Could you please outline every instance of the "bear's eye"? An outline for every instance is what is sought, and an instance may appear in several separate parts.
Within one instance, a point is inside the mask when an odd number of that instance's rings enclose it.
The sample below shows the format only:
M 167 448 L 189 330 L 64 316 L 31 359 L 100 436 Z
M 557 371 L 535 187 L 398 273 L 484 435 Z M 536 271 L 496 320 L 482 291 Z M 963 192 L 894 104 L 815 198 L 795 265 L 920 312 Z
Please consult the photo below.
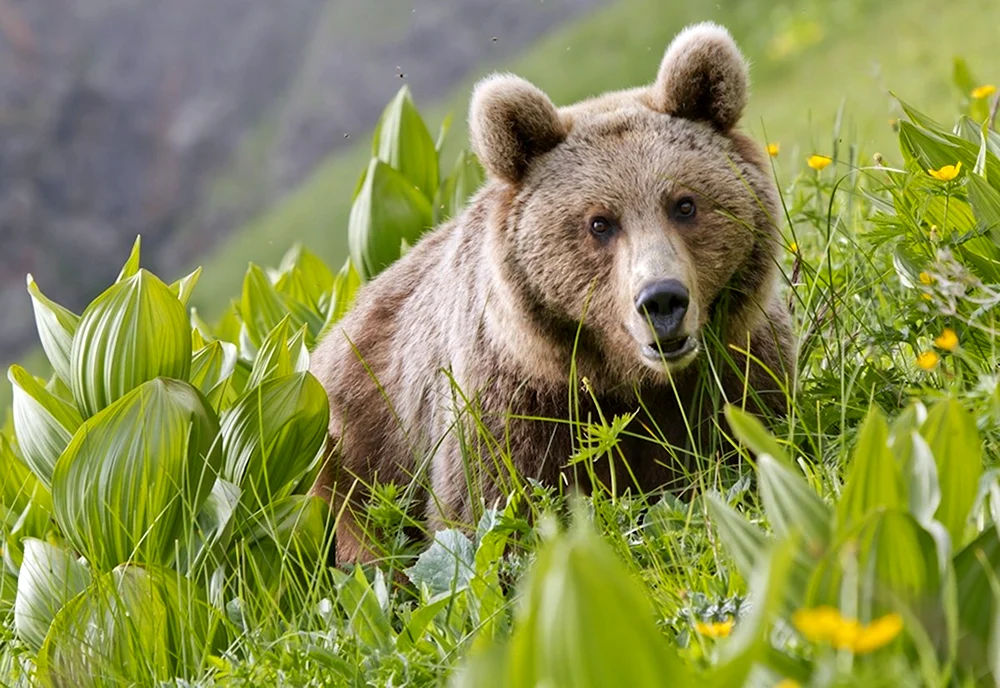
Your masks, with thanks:
M 694 199 L 690 197 L 683 197 L 676 202 L 674 213 L 678 219 L 690 219 L 694 217 L 696 213 L 696 207 Z
M 590 223 L 590 230 L 595 236 L 602 237 L 607 237 L 613 232 L 614 224 L 610 219 L 602 216 L 591 218 Z

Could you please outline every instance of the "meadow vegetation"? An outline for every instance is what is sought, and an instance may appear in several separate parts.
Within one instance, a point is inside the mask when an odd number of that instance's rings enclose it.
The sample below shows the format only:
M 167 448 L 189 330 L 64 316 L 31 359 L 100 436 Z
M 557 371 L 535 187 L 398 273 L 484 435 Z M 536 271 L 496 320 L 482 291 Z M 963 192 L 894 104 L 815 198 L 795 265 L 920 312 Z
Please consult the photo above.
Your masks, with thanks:
M 588 498 L 523 479 L 503 503 L 483 505 L 477 522 L 415 540 L 405 536 L 411 485 L 378 485 L 367 508 L 389 554 L 376 564 L 344 569 L 328 565 L 335 514 L 306 493 L 321 459 L 329 412 L 324 391 L 307 371 L 311 347 L 345 312 L 358 288 L 399 257 L 433 224 L 457 213 L 483 177 L 472 155 L 448 149 L 443 132 L 429 130 L 405 87 L 388 106 L 351 180 L 346 259 L 331 263 L 298 244 L 271 267 L 250 263 L 237 298 L 208 320 L 191 305 L 206 275 L 200 270 L 170 284 L 142 268 L 139 240 L 115 283 L 78 315 L 54 304 L 30 278 L 28 287 L 51 377 L 12 365 L 13 411 L 0 437 L 2 681 L 10 685 L 231 685 L 674 686 L 995 685 L 1000 679 L 1000 474 L 1000 383 L 995 306 L 1000 299 L 1000 135 L 994 130 L 997 90 L 956 60 L 950 107 L 899 100 L 893 149 L 870 150 L 853 142 L 840 119 L 830 138 L 799 147 L 774 139 L 770 158 L 781 170 L 784 285 L 800 337 L 798 383 L 788 391 L 790 414 L 767 427 L 732 403 L 723 432 L 737 445 L 741 461 L 722 469 L 716 456 L 701 457 L 693 495 L 617 493 L 597 484 Z M 628 462 L 616 449 L 630 417 L 574 419 L 579 449 L 566 463 Z

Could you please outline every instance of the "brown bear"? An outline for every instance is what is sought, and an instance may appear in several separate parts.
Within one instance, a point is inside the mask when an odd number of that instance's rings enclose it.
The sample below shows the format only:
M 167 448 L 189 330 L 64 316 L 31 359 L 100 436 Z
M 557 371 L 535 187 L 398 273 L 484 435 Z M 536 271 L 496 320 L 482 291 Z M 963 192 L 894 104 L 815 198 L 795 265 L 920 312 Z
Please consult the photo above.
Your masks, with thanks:
M 542 91 L 519 77 L 498 73 L 476 85 L 470 108 L 470 141 L 489 178 L 458 217 L 429 232 L 403 257 L 362 288 L 350 313 L 316 346 L 311 369 L 327 390 L 331 407 L 330 453 L 313 487 L 338 513 L 336 552 L 339 562 L 369 561 L 379 554 L 363 520 L 368 487 L 374 482 L 418 486 L 420 504 L 432 527 L 473 521 L 477 511 L 500 500 L 516 479 L 637 490 L 692 485 L 705 423 L 717 427 L 720 399 L 781 414 L 794 379 L 795 355 L 789 313 L 778 294 L 779 206 L 771 172 L 760 147 L 735 129 L 748 97 L 748 66 L 728 32 L 712 22 L 689 26 L 668 47 L 654 83 L 557 108 Z M 616 416 L 630 421 L 613 453 L 580 463 L 571 461 L 590 445 L 582 423 L 611 422 Z

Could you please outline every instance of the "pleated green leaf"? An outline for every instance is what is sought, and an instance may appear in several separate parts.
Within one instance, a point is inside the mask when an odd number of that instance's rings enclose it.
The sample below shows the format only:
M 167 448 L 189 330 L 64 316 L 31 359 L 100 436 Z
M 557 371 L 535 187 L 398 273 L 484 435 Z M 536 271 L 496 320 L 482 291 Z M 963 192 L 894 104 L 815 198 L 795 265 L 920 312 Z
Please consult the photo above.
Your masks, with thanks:
M 877 407 L 873 407 L 860 430 L 842 495 L 837 506 L 838 529 L 861 521 L 876 508 L 904 508 L 906 499 L 901 472 L 888 443 L 889 429 L 887 421 Z
M 833 515 L 830 508 L 822 501 L 808 485 L 802 476 L 796 473 L 792 468 L 767 454 L 762 454 L 758 460 L 759 489 L 765 512 L 777 536 L 782 539 L 796 532 L 801 533 L 808 552 L 813 556 L 819 556 L 828 546 L 831 534 Z
M 246 389 L 252 389 L 268 379 L 286 376 L 296 372 L 302 372 L 308 369 L 309 354 L 305 344 L 305 326 L 302 327 L 289 338 L 291 331 L 290 317 L 286 316 L 268 335 L 258 350 Z
M 296 243 L 284 256 L 279 267 L 279 272 L 283 275 L 296 274 L 301 277 L 301 282 L 311 300 L 318 304 L 322 297 L 333 285 L 335 277 L 325 263 L 300 243 Z
M 64 606 L 52 624 L 38 657 L 38 671 L 41 678 L 51 684 L 80 687 L 118 685 L 152 685 L 196 676 L 207 656 L 215 651 L 222 638 L 217 610 L 209 604 L 203 591 L 188 579 L 169 569 L 123 565 L 94 580 L 89 587 Z
M 716 495 L 706 494 L 708 510 L 714 525 L 718 529 L 720 538 L 733 559 L 740 572 L 745 578 L 749 579 L 762 559 L 767 553 L 771 540 L 761 529 L 755 526 Z
M 0 519 L 11 537 L 38 536 L 44 535 L 49 521 L 52 505 L 49 491 L 25 464 L 10 441 L 0 433 Z M 4 558 L 9 557 L 12 549 L 9 544 L 4 551 Z
M 373 141 L 373 155 L 398 172 L 416 190 L 428 199 L 433 198 L 437 190 L 439 174 L 438 153 L 433 139 L 414 103 L 408 87 L 404 85 L 383 112 L 378 124 Z
M 47 488 L 51 486 L 52 475 L 56 462 L 83 420 L 75 406 L 53 395 L 22 367 L 14 365 L 7 372 L 13 391 L 13 419 L 15 431 L 24 462 Z
M 222 473 L 223 478 L 241 487 L 252 508 L 269 502 L 291 483 L 305 473 L 319 453 L 327 434 L 329 415 L 328 397 L 320 383 L 307 371 L 270 379 L 246 392 L 223 417 L 222 428 L 224 463 Z
M 185 571 L 191 576 L 207 565 L 213 568 L 221 563 L 234 529 L 234 515 L 239 502 L 241 492 L 238 487 L 227 481 L 218 478 L 214 484 L 212 490 L 196 516 L 193 532 L 190 541 L 183 543 L 177 563 L 178 570 Z
M 186 380 L 190 372 L 192 343 L 189 322 L 183 305 L 164 283 L 147 270 L 140 269 L 136 274 L 112 286 L 88 306 L 83 315 L 73 341 L 71 386 L 79 408 L 85 417 L 91 416 L 145 382 L 160 376 Z
M 353 304 L 357 292 L 361 285 L 361 278 L 349 258 L 344 264 L 335 279 L 334 285 L 331 291 L 326 320 L 320 334 L 317 339 L 322 338 L 348 311 Z
M 353 204 L 349 219 L 348 238 L 351 261 L 363 280 L 370 280 L 400 257 L 403 243 L 413 246 L 421 235 L 433 222 L 431 202 L 412 185 L 403 175 L 377 158 L 372 158 L 360 191 Z
M 202 272 L 202 268 L 198 267 L 195 271 L 170 285 L 170 290 L 178 299 L 185 308 L 188 306 L 192 294 Z
M 238 381 L 234 375 L 239 365 L 237 348 L 234 344 L 220 340 L 214 340 L 194 353 L 189 382 L 205 394 L 214 409 L 219 412 L 233 402 L 242 388 L 237 386 Z
M 89 570 L 75 559 L 71 553 L 39 539 L 27 537 L 23 542 L 23 558 L 17 581 L 17 595 L 14 607 L 14 626 L 19 638 L 36 650 L 41 647 L 53 619 L 68 601 L 87 587 L 91 578 Z
M 434 224 L 436 225 L 458 215 L 464 207 L 466 202 L 479 188 L 485 179 L 485 173 L 474 154 L 468 151 L 463 150 L 459 155 L 452 172 L 439 187 L 434 201 Z
M 135 561 L 151 564 L 168 563 L 174 558 L 175 548 L 189 537 L 189 525 L 210 493 L 221 464 L 218 419 L 201 393 L 185 382 L 159 378 L 143 384 L 83 424 L 55 466 L 52 491 L 56 517 L 65 535 L 96 566 L 105 571 L 122 562 Z
M 243 324 L 240 334 L 242 338 L 245 334 L 256 349 L 265 336 L 287 313 L 284 301 L 275 289 L 266 272 L 251 262 L 244 277 L 241 299 L 238 310 Z
M 655 625 L 653 610 L 645 591 L 629 574 L 606 544 L 578 521 L 572 532 L 547 544 L 539 551 L 525 588 L 524 601 L 510 648 L 509 686 L 573 686 L 579 688 L 614 686 L 657 686 L 669 676 L 669 685 L 680 688 L 693 685 L 690 673 Z
M 129 257 L 123 266 L 116 280 L 116 283 L 121 282 L 130 278 L 137 274 L 140 268 L 141 240 L 141 236 L 137 236 L 130 253 Z
M 967 541 L 966 534 L 970 521 L 970 511 L 975 500 L 978 484 L 983 471 L 982 446 L 974 417 L 956 399 L 946 399 L 935 404 L 929 411 L 927 418 L 920 431 L 931 450 L 936 466 L 941 499 L 935 516 L 947 529 L 951 537 L 953 551 L 957 551 Z
M 56 375 L 68 384 L 72 381 L 71 354 L 74 336 L 80 320 L 79 316 L 44 296 L 30 274 L 27 277 L 27 289 L 31 297 L 35 319 L 41 345 Z

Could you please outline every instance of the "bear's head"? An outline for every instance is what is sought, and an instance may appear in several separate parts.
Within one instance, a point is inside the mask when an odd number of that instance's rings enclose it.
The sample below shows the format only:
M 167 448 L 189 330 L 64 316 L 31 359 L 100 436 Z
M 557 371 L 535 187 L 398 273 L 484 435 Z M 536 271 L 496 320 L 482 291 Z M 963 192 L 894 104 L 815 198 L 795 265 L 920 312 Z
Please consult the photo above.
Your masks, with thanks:
M 709 334 L 736 342 L 761 321 L 776 287 L 777 195 L 765 157 L 757 145 L 735 130 L 747 100 L 749 67 L 728 32 L 715 24 L 705 23 L 688 27 L 669 45 L 653 85 L 604 95 L 558 109 L 544 93 L 525 80 L 505 73 L 489 77 L 477 84 L 469 113 L 472 146 L 492 181 L 485 191 L 503 200 L 493 205 L 488 240 L 506 292 L 501 297 L 532 332 L 519 338 L 522 344 L 533 338 L 596 360 L 618 380 L 658 377 L 691 364 Z M 708 332 L 721 309 L 728 333 Z

